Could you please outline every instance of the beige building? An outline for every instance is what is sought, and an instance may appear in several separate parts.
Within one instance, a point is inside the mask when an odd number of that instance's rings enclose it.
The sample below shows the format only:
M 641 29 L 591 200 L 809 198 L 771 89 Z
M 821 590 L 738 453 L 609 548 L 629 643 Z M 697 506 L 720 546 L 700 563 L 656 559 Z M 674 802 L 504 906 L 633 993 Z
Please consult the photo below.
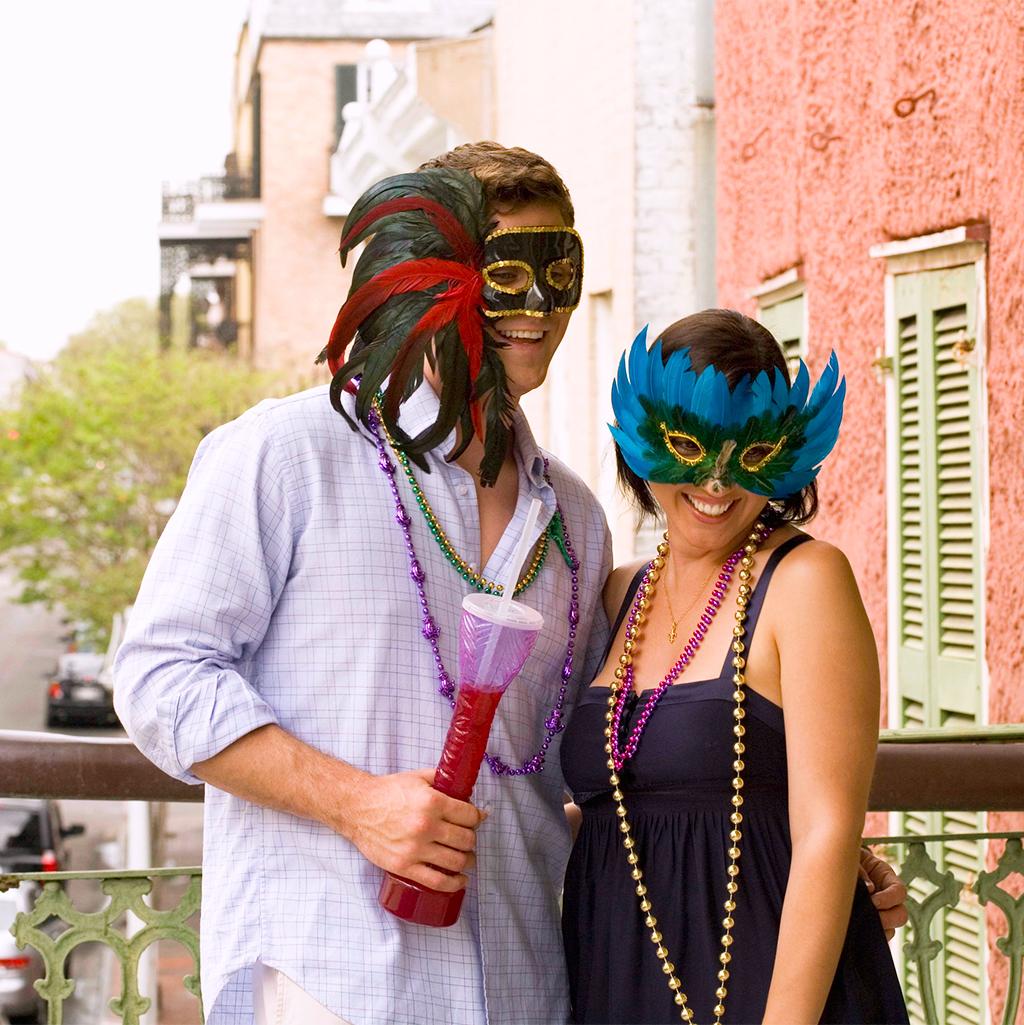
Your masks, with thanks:
M 171 337 L 171 294 L 187 290 L 190 297 L 189 338 L 195 346 L 232 348 L 259 367 L 280 372 L 293 384 L 319 379 L 312 362 L 324 343 L 349 282 L 335 254 L 346 211 L 331 186 L 354 198 L 332 156 L 346 130 L 352 135 L 359 109 L 393 91 L 395 75 L 375 73 L 366 59 L 367 42 L 376 39 L 391 59 L 403 61 L 410 42 L 452 38 L 463 40 L 491 20 L 491 0 L 312 0 L 299 4 L 286 0 L 253 0 L 236 48 L 232 105 L 234 136 L 222 172 L 179 188 L 165 187 L 161 226 L 161 333 L 166 345 Z M 463 136 L 448 128 L 425 139 L 432 153 Z M 445 100 L 443 83 L 436 99 Z M 455 95 L 457 110 L 466 105 Z
M 618 561 L 653 550 L 659 531 L 653 524 L 637 536 L 632 513 L 616 489 L 613 451 L 606 425 L 611 420 L 610 389 L 619 358 L 639 327 L 649 323 L 653 332 L 691 312 L 714 304 L 714 198 L 713 25 L 711 0 L 578 0 L 554 6 L 537 0 L 498 0 L 494 21 L 495 118 L 498 141 L 523 145 L 542 153 L 555 164 L 571 189 L 586 255 L 583 298 L 544 389 L 526 400 L 541 441 L 568 461 L 592 486 L 608 513 Z

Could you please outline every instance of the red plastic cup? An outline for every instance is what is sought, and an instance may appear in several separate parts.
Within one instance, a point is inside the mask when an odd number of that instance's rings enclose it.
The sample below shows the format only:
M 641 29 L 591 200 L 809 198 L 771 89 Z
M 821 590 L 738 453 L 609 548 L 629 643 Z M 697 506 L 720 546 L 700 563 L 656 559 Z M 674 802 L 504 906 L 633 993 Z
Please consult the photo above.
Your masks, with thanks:
M 436 789 L 458 800 L 468 801 L 479 773 L 492 721 L 502 694 L 522 669 L 543 626 L 543 618 L 538 612 L 518 602 L 503 602 L 496 596 L 473 593 L 464 598 L 460 630 L 459 666 L 461 679 L 454 711 L 433 783 Z M 386 873 L 379 894 L 380 905 L 403 920 L 435 927 L 451 926 L 458 919 L 466 890 L 447 893 L 427 888 L 405 878 Z

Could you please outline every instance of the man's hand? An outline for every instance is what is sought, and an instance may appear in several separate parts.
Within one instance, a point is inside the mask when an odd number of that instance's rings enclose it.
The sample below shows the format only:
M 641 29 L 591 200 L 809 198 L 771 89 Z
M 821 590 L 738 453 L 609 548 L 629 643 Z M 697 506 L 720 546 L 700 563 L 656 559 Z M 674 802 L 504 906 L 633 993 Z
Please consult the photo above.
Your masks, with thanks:
M 369 861 L 384 869 L 437 890 L 455 892 L 468 884 L 464 873 L 474 867 L 475 830 L 487 815 L 472 805 L 446 796 L 433 789 L 434 768 L 377 777 L 313 748 L 271 723 L 244 735 L 212 758 L 193 764 L 192 771 L 205 782 L 249 801 L 323 823 L 352 842 Z
M 475 861 L 476 830 L 487 815 L 471 804 L 451 798 L 433 789 L 434 768 L 381 776 L 366 775 L 348 798 L 342 820 L 330 825 L 349 839 L 369 861 L 387 871 L 436 890 L 452 892 L 465 888 L 468 881 L 465 873 L 473 868 Z
M 868 848 L 862 848 L 859 870 L 861 879 L 865 881 L 873 903 L 879 913 L 887 939 L 891 940 L 895 934 L 895 930 L 908 922 L 908 914 L 905 904 L 908 894 L 906 886 L 887 862 L 877 857 Z

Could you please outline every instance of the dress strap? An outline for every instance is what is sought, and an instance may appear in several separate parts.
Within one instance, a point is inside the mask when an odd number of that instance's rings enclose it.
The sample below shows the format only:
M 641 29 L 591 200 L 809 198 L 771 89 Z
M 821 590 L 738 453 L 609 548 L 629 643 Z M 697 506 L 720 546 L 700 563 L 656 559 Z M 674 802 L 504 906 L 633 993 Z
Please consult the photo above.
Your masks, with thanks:
M 623 621 L 628 613 L 637 591 L 650 563 L 644 563 L 637 571 L 631 581 L 626 594 L 620 606 L 615 620 L 611 628 L 607 647 L 606 647 L 602 664 L 607 661 L 608 656 Z
M 746 643 L 748 650 L 760 615 L 771 578 L 778 564 L 791 550 L 812 539 L 809 535 L 802 533 L 785 541 L 772 551 L 755 585 L 754 591 L 747 608 L 746 629 L 747 638 Z

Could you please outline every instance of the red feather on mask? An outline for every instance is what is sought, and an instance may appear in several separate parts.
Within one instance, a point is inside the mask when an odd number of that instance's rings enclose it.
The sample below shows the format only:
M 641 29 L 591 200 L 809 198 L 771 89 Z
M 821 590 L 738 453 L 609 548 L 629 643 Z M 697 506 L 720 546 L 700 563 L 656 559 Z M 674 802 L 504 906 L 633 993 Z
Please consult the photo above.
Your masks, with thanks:
M 475 384 L 482 366 L 484 338 L 483 333 L 483 278 L 479 271 L 463 265 L 452 265 L 449 278 L 452 287 L 436 296 L 433 304 L 413 327 L 395 359 L 392 375 L 392 384 L 387 388 L 385 408 L 389 415 L 396 416 L 401 397 L 400 385 L 406 380 L 409 361 L 422 357 L 423 346 L 441 330 L 453 323 L 457 323 L 460 339 L 466 352 L 471 386 Z M 476 432 L 482 436 L 482 421 L 475 402 L 470 410 Z
M 369 428 L 376 398 L 384 391 L 379 413 L 401 449 L 423 469 L 430 470 L 426 456 L 461 424 L 468 429 L 460 438 L 458 452 L 464 451 L 471 429 L 485 441 L 479 479 L 487 487 L 495 482 L 508 449 L 511 429 L 503 413 L 510 405 L 507 379 L 496 339 L 492 341 L 486 326 L 481 265 L 484 240 L 494 224 L 482 183 L 469 172 L 450 168 L 431 168 L 395 175 L 371 186 L 353 205 L 339 246 L 342 258 L 363 241 L 348 298 L 340 310 L 319 361 L 327 360 L 334 375 L 330 389 L 331 404 L 355 428 L 357 420 Z M 430 356 L 443 377 L 438 414 L 433 424 L 408 439 L 397 425 L 400 406 L 423 376 L 423 358 Z M 354 418 L 343 399 L 344 391 L 355 389 Z
M 368 227 L 382 218 L 395 213 L 410 211 L 421 211 L 426 213 L 451 247 L 456 260 L 467 262 L 471 260 L 476 250 L 476 245 L 467 233 L 455 215 L 438 203 L 423 197 L 410 196 L 398 198 L 381 203 L 350 227 L 345 230 L 340 241 L 339 250 L 343 252 L 352 244 L 349 240 L 356 238 Z
M 325 351 L 331 372 L 336 374 L 343 361 L 344 353 L 361 323 L 383 304 L 396 295 L 421 291 L 449 281 L 460 281 L 468 294 L 460 299 L 463 304 L 472 298 L 472 289 L 476 288 L 478 302 L 482 303 L 479 293 L 483 286 L 483 279 L 479 272 L 462 264 L 437 258 L 403 262 L 380 272 L 353 293 L 339 311 Z M 452 308 L 446 304 L 441 309 L 446 310 Z M 479 368 L 479 356 L 476 361 L 477 373 Z M 479 348 L 482 348 L 482 328 Z M 453 314 L 445 323 L 455 318 Z M 439 300 L 450 293 L 443 293 Z

